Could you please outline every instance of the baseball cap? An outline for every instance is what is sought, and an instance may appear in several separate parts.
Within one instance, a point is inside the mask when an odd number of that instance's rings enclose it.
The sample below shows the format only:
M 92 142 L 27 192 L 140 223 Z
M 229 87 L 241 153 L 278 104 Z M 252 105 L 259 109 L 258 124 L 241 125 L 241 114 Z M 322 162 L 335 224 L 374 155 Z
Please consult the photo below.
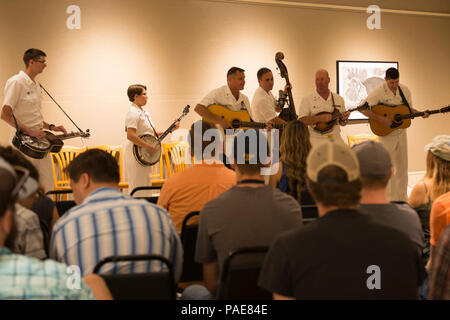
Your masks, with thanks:
M 359 162 L 354 152 L 345 144 L 337 142 L 333 139 L 331 139 L 321 144 L 313 147 L 307 158 L 307 176 L 314 182 L 319 183 L 325 181 L 319 181 L 318 177 L 321 170 L 326 167 L 332 165 L 339 167 L 347 173 L 347 181 L 350 182 L 359 178 Z
M 38 182 L 33 178 L 29 176 L 29 170 L 20 166 L 13 166 L 1 157 L 0 158 L 0 169 L 4 169 L 10 173 L 14 178 L 16 182 L 13 190 L 10 197 L 20 200 L 30 196 L 38 190 L 39 186 Z
M 390 156 L 388 152 L 382 144 L 372 140 L 370 140 L 354 145 L 352 148 L 357 157 L 359 161 L 360 169 L 360 175 L 363 177 L 369 177 L 376 176 L 385 177 L 390 175 L 392 164 Z
M 432 152 L 434 155 L 444 160 L 449 161 L 450 161 L 450 135 L 440 135 L 435 137 L 434 137 L 430 143 L 425 146 L 424 150 Z

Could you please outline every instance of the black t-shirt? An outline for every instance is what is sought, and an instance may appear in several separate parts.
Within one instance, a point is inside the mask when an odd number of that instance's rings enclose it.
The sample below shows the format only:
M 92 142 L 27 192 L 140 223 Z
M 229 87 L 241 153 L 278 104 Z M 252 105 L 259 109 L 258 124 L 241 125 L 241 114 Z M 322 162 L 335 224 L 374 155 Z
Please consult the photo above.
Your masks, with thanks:
M 406 235 L 390 227 L 378 224 L 368 217 L 354 210 L 336 210 L 328 213 L 323 217 L 308 225 L 283 234 L 274 242 L 266 258 L 259 280 L 259 285 L 271 292 L 298 299 L 416 299 L 419 287 L 426 275 L 416 248 Z

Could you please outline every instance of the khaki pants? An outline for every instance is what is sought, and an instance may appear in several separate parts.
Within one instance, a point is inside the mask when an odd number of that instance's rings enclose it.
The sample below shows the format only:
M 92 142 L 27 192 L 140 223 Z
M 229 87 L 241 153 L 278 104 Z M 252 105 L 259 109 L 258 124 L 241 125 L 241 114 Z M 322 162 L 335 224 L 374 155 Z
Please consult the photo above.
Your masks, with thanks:
M 387 187 L 387 196 L 390 201 L 407 201 L 408 171 L 407 144 L 407 134 L 405 129 L 399 129 L 386 136 L 380 136 L 379 140 L 387 150 L 390 155 L 394 172 Z

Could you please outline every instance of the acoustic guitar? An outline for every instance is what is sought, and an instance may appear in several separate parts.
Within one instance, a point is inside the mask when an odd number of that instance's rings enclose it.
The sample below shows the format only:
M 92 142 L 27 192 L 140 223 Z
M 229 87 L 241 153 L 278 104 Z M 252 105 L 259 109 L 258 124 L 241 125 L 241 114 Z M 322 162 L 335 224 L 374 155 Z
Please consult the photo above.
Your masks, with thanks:
M 370 127 L 373 133 L 379 136 L 384 136 L 389 134 L 395 130 L 402 128 L 408 128 L 411 124 L 411 119 L 422 116 L 426 113 L 424 112 L 411 113 L 409 107 L 405 105 L 391 106 L 380 104 L 372 107 L 371 111 L 378 115 L 382 116 L 391 120 L 393 124 L 389 127 L 386 127 L 376 120 L 370 119 L 369 120 Z M 440 113 L 445 113 L 450 112 L 450 106 L 428 111 L 429 115 Z
M 12 141 L 13 145 L 22 152 L 26 155 L 32 158 L 37 159 L 42 159 L 50 152 L 56 153 L 60 151 L 64 144 L 63 140 L 77 137 L 88 138 L 91 136 L 88 128 L 85 132 L 73 132 L 68 134 L 56 135 L 48 131 L 43 130 L 47 136 L 41 139 L 26 134 L 20 131 L 17 132 Z
M 133 144 L 133 153 L 137 162 L 144 166 L 150 166 L 155 164 L 159 162 L 160 160 L 162 150 L 161 146 L 161 142 L 168 134 L 172 132 L 172 131 L 175 126 L 176 122 L 178 122 L 185 116 L 189 113 L 190 105 L 187 105 L 183 110 L 181 116 L 173 122 L 169 128 L 158 138 L 155 137 L 149 134 L 142 135 L 138 137 L 156 149 L 156 152 L 150 153 L 144 148 L 140 146 Z
M 209 111 L 215 115 L 225 119 L 231 128 L 236 129 L 240 128 L 244 130 L 251 128 L 257 128 L 262 129 L 266 127 L 266 123 L 256 122 L 252 122 L 249 114 L 247 110 L 243 110 L 235 111 L 231 110 L 224 106 L 220 105 L 211 105 L 207 107 Z M 283 124 L 271 124 L 272 128 L 281 129 L 286 125 Z M 213 123 L 208 119 L 203 119 L 206 121 Z

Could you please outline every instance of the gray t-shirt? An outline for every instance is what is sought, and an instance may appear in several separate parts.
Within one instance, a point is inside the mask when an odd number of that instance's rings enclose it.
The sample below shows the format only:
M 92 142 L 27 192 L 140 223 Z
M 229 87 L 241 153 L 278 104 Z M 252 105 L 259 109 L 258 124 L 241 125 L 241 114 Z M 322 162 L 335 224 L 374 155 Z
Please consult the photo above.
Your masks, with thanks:
M 300 206 L 294 198 L 268 185 L 256 188 L 235 186 L 209 202 L 203 208 L 200 213 L 199 231 L 197 239 L 195 258 L 196 261 L 203 264 L 217 261 L 221 270 L 223 262 L 229 253 L 239 248 L 253 246 L 269 246 L 274 238 L 283 232 L 302 225 L 302 215 Z
M 423 233 L 420 220 L 416 212 L 407 204 L 400 204 L 391 203 L 387 204 L 363 204 L 359 205 L 358 209 L 361 213 L 369 215 L 374 220 L 378 223 L 392 227 L 407 234 L 412 241 L 422 250 L 425 246 Z

